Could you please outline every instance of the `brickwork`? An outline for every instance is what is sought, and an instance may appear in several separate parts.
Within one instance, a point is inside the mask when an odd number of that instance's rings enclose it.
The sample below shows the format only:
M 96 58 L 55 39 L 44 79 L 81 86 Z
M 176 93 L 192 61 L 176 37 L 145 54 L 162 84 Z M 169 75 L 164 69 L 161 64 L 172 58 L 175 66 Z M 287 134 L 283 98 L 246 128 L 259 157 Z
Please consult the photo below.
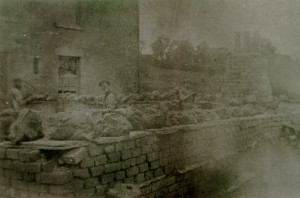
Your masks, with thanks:
M 234 97 L 238 98 L 247 96 L 252 95 L 263 97 L 270 97 L 272 93 L 271 88 L 267 74 L 267 67 L 268 65 L 267 60 L 260 55 L 256 54 L 245 54 L 243 55 L 238 55 L 232 58 L 229 62 L 226 67 L 226 71 L 223 78 L 223 82 L 221 90 L 223 96 L 228 97 Z
M 106 143 L 105 138 L 98 144 L 91 144 L 85 147 L 71 150 L 58 152 L 53 156 L 47 155 L 47 151 L 39 150 L 11 148 L 2 145 L 0 150 L 1 156 L 0 189 L 4 197 L 42 197 L 48 196 L 59 197 L 83 197 L 102 196 L 107 188 L 117 183 L 133 183 L 139 185 L 145 197 L 179 197 L 185 195 L 191 187 L 193 180 L 189 178 L 190 172 L 212 160 L 220 160 L 233 155 L 252 146 L 256 143 L 275 136 L 279 134 L 281 117 L 277 115 L 261 115 L 252 117 L 223 120 L 194 125 L 184 125 L 156 130 L 151 130 L 135 136 L 133 131 L 132 136 L 125 138 L 109 138 L 111 143 Z

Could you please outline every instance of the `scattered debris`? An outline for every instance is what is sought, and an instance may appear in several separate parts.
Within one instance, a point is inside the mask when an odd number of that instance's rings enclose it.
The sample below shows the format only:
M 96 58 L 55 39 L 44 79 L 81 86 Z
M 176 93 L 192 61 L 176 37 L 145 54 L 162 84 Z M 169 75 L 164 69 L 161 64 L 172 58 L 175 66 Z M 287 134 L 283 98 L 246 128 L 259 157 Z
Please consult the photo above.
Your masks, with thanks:
M 24 141 L 30 141 L 39 139 L 44 137 L 44 135 L 42 125 L 42 120 L 38 113 L 35 112 L 29 109 L 23 109 L 21 110 L 20 110 L 19 114 L 16 120 L 11 124 L 10 129 L 9 138 L 12 143 L 17 144 Z
M 50 116 L 49 121 L 49 125 L 47 129 L 50 135 L 50 139 L 57 140 L 85 140 L 88 138 L 92 138 L 93 136 L 93 120 L 91 116 L 84 112 L 79 111 L 75 111 L 73 112 L 61 112 Z
M 110 113 L 106 113 L 104 114 L 102 119 L 97 121 L 95 128 L 95 130 L 96 134 L 103 137 L 120 136 L 128 135 L 132 129 L 133 128 L 131 124 L 126 117 L 118 113 L 114 112 Z

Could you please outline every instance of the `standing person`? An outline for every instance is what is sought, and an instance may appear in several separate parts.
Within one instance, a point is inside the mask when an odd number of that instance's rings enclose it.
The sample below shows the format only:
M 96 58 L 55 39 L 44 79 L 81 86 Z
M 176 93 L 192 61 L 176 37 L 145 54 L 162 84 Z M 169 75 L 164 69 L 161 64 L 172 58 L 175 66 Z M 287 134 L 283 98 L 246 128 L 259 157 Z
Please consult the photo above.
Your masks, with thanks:
M 22 92 L 22 80 L 19 78 L 17 78 L 12 81 L 13 85 L 13 86 L 9 91 L 9 95 L 8 102 L 11 108 L 9 109 L 4 109 L 4 110 L 0 112 L 0 141 L 6 140 L 9 134 L 9 129 L 12 123 L 17 119 L 19 110 L 25 103 Z
M 103 103 L 103 107 L 105 111 L 106 110 L 110 111 L 116 109 L 118 104 L 117 98 L 115 94 L 111 92 L 110 87 L 110 82 L 105 80 L 99 83 L 99 85 L 104 93 Z
M 13 80 L 13 86 L 9 93 L 10 95 L 10 101 L 9 101 L 11 105 L 14 110 L 19 110 L 25 103 L 25 102 L 22 91 L 22 80 L 19 78 L 17 78 Z

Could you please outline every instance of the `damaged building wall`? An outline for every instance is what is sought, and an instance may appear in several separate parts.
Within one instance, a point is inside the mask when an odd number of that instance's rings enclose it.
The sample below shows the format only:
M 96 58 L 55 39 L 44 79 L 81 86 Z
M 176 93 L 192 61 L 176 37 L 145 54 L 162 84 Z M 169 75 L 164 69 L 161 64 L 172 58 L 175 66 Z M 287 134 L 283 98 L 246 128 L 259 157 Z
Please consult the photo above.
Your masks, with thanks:
M 121 1 L 117 0 L 112 3 L 105 1 L 67 1 L 63 0 L 47 1 L 29 1 L 31 0 L 20 1 L 16 0 L 10 1 L 2 0 L 0 6 L 6 12 L 1 12 L 2 16 L 2 22 L 6 25 L 2 32 L 3 47 L 2 51 L 9 52 L 7 55 L 7 74 L 8 84 L 14 77 L 19 77 L 34 85 L 38 93 L 56 93 L 63 85 L 68 92 L 68 86 L 75 86 L 76 93 L 85 94 L 98 95 L 99 90 L 98 82 L 102 80 L 109 80 L 113 82 L 112 87 L 117 92 L 121 92 L 135 91 L 138 54 L 138 8 L 136 0 Z M 64 76 L 64 82 L 60 81 L 60 67 L 66 67 L 64 73 L 71 73 L 74 82 L 68 81 L 69 75 Z M 79 60 L 79 65 L 74 64 L 74 57 Z M 69 67 L 67 64 L 73 64 Z

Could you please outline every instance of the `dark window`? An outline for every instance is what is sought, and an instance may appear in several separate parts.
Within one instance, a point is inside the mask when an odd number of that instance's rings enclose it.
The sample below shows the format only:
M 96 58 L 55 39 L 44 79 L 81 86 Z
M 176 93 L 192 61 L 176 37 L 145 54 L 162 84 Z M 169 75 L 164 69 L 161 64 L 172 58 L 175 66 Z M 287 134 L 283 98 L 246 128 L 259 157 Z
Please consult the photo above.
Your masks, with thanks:
M 79 91 L 79 84 L 80 76 L 79 72 L 80 62 L 80 57 L 64 56 L 59 56 L 58 80 L 59 80 L 58 85 L 58 93 L 78 93 Z

